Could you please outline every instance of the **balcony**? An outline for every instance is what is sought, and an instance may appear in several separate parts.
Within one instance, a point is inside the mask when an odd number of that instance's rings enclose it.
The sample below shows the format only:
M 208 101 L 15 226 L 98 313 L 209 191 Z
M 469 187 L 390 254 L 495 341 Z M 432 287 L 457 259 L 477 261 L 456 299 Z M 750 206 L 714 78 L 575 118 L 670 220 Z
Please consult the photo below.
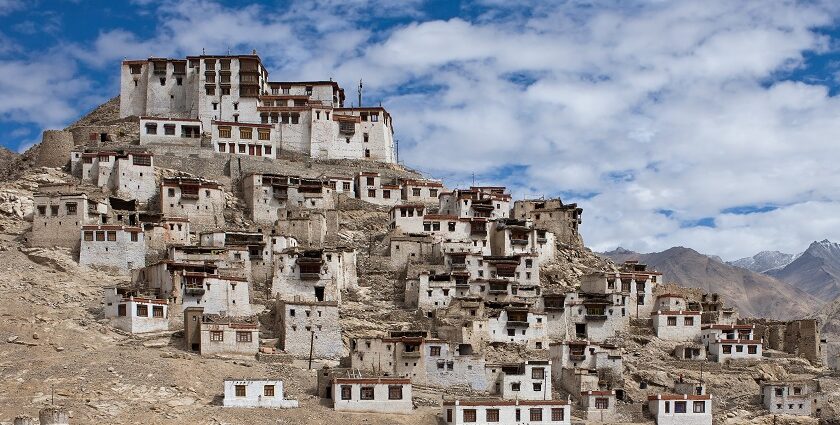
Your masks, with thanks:
M 592 314 L 588 313 L 585 315 L 585 319 L 589 321 L 606 321 L 607 319 L 607 315 L 602 313 L 600 314 L 596 313 Z
M 402 353 L 402 357 L 405 358 L 417 358 L 421 357 L 421 353 L 418 349 L 414 351 L 405 351 Z
M 527 245 L 528 243 L 528 239 L 511 239 L 511 244 L 514 245 Z
M 185 294 L 189 296 L 203 296 L 205 292 L 205 289 L 203 285 L 189 285 L 185 286 Z
M 320 278 L 320 273 L 314 272 L 300 272 L 300 279 L 303 280 L 319 280 Z
M 547 238 L 543 237 L 538 237 L 537 240 L 538 243 L 542 244 L 547 243 Z
M 462 270 L 466 269 L 466 264 L 464 263 L 452 263 L 451 265 L 451 269 L 454 270 Z
M 273 194 L 273 198 L 280 200 L 287 200 L 288 198 L 288 193 L 284 191 L 274 191 Z
M 508 320 L 507 325 L 513 327 L 529 327 L 529 323 L 527 321 L 519 320 Z
M 182 190 L 181 197 L 183 199 L 199 199 L 199 196 L 198 192 L 183 192 Z
M 583 361 L 587 358 L 586 357 L 585 354 L 570 354 L 569 356 L 569 360 L 574 362 Z

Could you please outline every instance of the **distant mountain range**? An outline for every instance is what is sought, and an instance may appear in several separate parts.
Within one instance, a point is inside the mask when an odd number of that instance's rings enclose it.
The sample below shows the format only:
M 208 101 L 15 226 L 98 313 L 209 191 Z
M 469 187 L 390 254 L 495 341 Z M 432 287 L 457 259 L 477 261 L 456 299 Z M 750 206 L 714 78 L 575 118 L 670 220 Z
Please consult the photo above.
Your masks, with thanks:
M 727 264 L 747 269 L 756 272 L 765 273 L 770 270 L 782 268 L 788 265 L 802 254 L 795 255 L 784 253 L 777 251 L 762 251 L 751 257 L 746 257 L 735 261 L 727 262 Z
M 642 254 L 621 248 L 600 254 L 618 263 L 628 260 L 638 260 L 663 273 L 665 282 L 678 284 L 682 286 L 704 289 L 709 292 L 717 292 L 731 305 L 738 308 L 742 317 L 751 316 L 783 320 L 809 316 L 825 303 L 804 290 L 781 281 L 773 277 L 729 264 L 691 249 L 682 247 L 675 247 L 661 252 Z

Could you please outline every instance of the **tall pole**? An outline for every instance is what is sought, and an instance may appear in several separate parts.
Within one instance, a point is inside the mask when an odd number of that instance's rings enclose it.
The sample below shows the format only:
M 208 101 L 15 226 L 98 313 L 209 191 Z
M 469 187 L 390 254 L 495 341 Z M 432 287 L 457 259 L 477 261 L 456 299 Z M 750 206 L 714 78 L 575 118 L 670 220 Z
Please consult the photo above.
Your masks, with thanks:
M 360 79 L 358 89 L 358 107 L 362 107 L 362 96 L 363 84 L 362 79 Z
M 314 330 L 311 330 L 310 349 L 309 358 L 308 369 L 312 370 L 312 363 L 314 347 Z

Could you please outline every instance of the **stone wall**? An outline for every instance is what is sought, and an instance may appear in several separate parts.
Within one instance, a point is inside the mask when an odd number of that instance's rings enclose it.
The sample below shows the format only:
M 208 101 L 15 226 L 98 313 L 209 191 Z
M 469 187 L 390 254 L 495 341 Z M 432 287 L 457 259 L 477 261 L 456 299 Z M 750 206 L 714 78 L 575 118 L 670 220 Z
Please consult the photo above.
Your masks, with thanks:
M 35 166 L 42 167 L 63 167 L 68 164 L 71 152 L 74 147 L 73 135 L 70 131 L 56 130 L 46 130 L 43 134 L 41 143 L 38 147 L 38 153 L 35 162 Z

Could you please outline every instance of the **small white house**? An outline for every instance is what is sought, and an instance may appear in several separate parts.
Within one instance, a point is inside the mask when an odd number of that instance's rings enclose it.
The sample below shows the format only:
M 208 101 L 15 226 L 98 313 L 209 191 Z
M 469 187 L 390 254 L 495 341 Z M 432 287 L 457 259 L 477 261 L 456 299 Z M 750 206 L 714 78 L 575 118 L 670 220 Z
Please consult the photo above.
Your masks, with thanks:
M 571 423 L 571 409 L 568 400 L 514 400 L 492 399 L 475 399 L 473 400 L 456 400 L 443 402 L 442 413 L 444 423 L 455 425 L 489 425 L 502 424 L 535 425 L 549 424 L 554 425 L 567 425 Z
M 712 425 L 712 396 L 708 394 L 700 395 L 670 394 L 657 394 L 648 397 L 648 405 L 649 411 L 656 421 L 656 425 Z
M 693 341 L 699 338 L 701 330 L 701 312 L 697 311 L 671 310 L 658 310 L 651 313 L 652 322 L 656 336 L 661 339 L 675 341 Z
M 384 377 L 376 378 L 334 378 L 333 383 L 333 393 L 334 407 L 335 411 L 376 413 L 411 414 L 413 410 L 412 391 L 411 381 L 407 378 Z
M 164 331 L 168 330 L 169 320 L 169 308 L 166 300 L 135 296 L 128 292 L 116 287 L 104 288 L 104 311 L 105 317 L 110 319 L 111 325 L 116 328 L 135 334 Z
M 765 408 L 774 414 L 780 414 L 810 416 L 812 410 L 812 402 L 809 392 L 809 388 L 805 383 L 771 382 L 765 382 L 761 384 L 762 394 L 762 401 Z
M 224 381 L 224 394 L 223 407 L 230 407 L 259 408 L 298 408 L 298 400 L 288 400 L 284 398 L 283 385 L 283 381 L 275 379 L 244 379 L 226 378 Z
M 616 396 L 615 391 L 586 391 L 581 393 L 580 404 L 583 411 L 583 415 L 587 420 L 596 421 L 613 421 L 616 417 Z

